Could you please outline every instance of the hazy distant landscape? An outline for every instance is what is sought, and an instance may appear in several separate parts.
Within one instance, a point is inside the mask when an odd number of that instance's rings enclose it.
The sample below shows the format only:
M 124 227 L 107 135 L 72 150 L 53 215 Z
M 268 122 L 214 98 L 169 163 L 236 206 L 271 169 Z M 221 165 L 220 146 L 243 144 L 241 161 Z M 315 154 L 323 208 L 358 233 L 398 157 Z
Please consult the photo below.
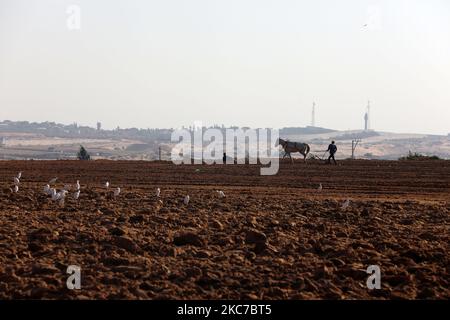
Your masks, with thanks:
M 4 121 L 0 123 L 0 159 L 46 159 L 50 160 L 59 159 L 75 159 L 80 146 L 85 146 L 91 154 L 94 159 L 139 160 L 159 160 L 159 147 L 161 147 L 161 160 L 168 160 L 172 146 L 171 139 L 172 128 L 164 129 L 157 129 L 117 128 L 113 130 L 105 130 L 100 127 L 94 128 L 75 124 L 67 125 L 50 122 L 39 123 Z M 356 150 L 355 157 L 362 159 L 385 159 L 394 160 L 406 155 L 410 152 L 416 152 L 426 155 L 435 155 L 444 159 L 450 159 L 450 136 L 403 133 L 395 133 L 359 130 L 343 131 L 314 127 L 292 127 L 280 129 L 280 137 L 295 141 L 305 142 L 311 144 L 311 154 L 322 157 L 331 139 L 336 140 L 339 149 L 337 157 L 342 159 L 351 157 L 351 147 L 353 139 L 362 139 Z M 215 126 L 224 130 L 223 126 Z

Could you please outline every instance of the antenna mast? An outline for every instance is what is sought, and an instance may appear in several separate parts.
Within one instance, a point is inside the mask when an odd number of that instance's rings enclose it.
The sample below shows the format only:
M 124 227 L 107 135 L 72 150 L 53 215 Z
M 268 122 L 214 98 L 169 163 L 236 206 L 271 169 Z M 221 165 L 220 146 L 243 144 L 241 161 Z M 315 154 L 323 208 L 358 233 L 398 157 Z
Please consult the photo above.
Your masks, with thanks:
M 312 114 L 311 125 L 313 127 L 315 127 L 315 102 L 313 102 L 312 110 Z

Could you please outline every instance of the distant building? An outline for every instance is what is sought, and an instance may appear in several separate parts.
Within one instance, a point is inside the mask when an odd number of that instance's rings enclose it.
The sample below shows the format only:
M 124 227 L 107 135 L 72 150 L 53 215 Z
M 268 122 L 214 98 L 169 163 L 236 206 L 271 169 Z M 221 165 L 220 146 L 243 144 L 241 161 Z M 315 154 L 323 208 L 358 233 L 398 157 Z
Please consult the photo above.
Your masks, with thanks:
M 364 130 L 367 131 L 369 130 L 368 122 L 369 120 L 369 116 L 367 112 L 366 112 L 364 116 L 365 126 L 364 125 Z
M 97 130 L 100 131 L 101 129 L 101 122 L 97 122 Z
M 365 126 L 364 124 L 364 129 L 365 131 L 369 131 L 371 129 L 370 120 L 370 101 L 368 101 L 367 108 L 367 110 L 364 116 Z

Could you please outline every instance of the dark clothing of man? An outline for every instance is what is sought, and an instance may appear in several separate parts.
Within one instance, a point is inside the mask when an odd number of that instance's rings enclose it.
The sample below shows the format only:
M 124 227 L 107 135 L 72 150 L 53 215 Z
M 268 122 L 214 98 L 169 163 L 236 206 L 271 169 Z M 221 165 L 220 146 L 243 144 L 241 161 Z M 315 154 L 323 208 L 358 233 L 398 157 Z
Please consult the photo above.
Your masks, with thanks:
M 327 151 L 329 151 L 331 155 L 332 154 L 334 155 L 337 151 L 337 146 L 334 144 L 330 144 Z
M 334 144 L 330 144 L 327 150 L 328 151 L 330 152 L 330 155 L 328 159 L 328 163 L 331 163 L 331 158 L 336 166 L 337 164 L 337 163 L 335 159 L 335 156 L 334 156 L 337 151 L 337 146 Z

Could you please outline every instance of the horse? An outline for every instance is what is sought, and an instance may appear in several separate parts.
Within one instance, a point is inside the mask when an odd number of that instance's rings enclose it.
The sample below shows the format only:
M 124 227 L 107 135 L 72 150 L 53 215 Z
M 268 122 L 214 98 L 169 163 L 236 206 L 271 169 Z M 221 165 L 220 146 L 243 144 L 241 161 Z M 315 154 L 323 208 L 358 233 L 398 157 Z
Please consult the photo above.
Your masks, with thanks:
M 293 164 L 293 160 L 291 156 L 291 152 L 298 152 L 304 156 L 304 162 L 306 162 L 306 158 L 308 154 L 310 151 L 310 147 L 307 143 L 292 142 L 279 138 L 277 141 L 277 145 L 281 145 L 283 148 L 285 153 L 283 157 L 283 160 L 288 154 Z

